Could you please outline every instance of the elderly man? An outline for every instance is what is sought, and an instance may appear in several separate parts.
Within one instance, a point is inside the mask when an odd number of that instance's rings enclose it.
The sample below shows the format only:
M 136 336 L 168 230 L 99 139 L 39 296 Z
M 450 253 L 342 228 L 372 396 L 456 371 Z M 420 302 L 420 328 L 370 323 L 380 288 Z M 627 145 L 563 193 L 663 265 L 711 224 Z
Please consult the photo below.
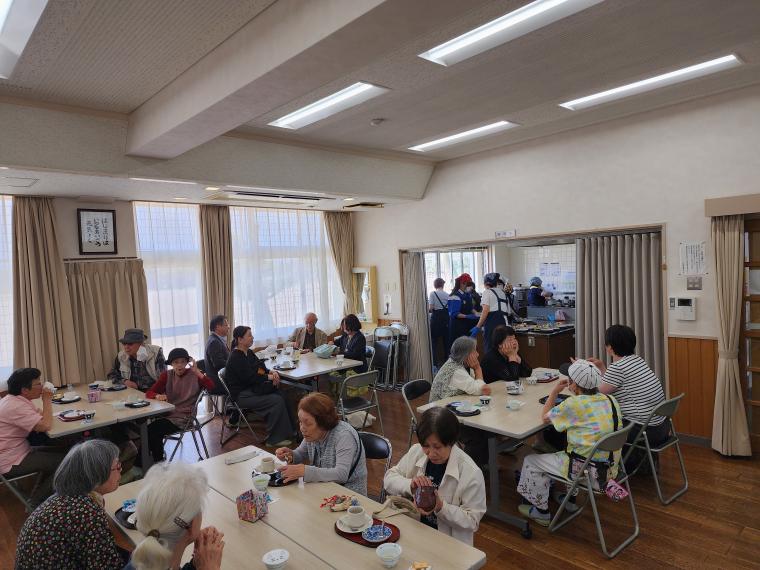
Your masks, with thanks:
M 229 322 L 226 316 L 222 315 L 216 315 L 211 319 L 209 327 L 211 333 L 206 341 L 204 360 L 207 375 L 213 380 L 215 384 L 218 382 L 218 374 L 219 370 L 225 367 L 230 354 L 230 350 L 227 344 L 227 338 L 229 331 Z
M 304 320 L 305 326 L 296 328 L 288 340 L 295 343 L 295 348 L 299 348 L 303 351 L 309 351 L 323 344 L 327 343 L 327 334 L 316 326 L 318 319 L 316 314 L 312 312 L 306 314 Z
M 117 384 L 125 384 L 131 388 L 138 389 L 144 392 L 149 389 L 166 369 L 166 362 L 161 347 L 145 343 L 147 337 L 142 329 L 135 328 L 126 330 L 120 341 L 122 348 L 115 360 L 113 369 L 108 373 L 108 379 Z
M 41 476 L 39 483 L 32 493 L 31 500 L 32 505 L 37 506 L 52 493 L 52 481 L 55 471 L 65 454 L 62 450 L 43 447 L 32 447 L 28 439 L 31 433 L 44 433 L 51 429 L 53 423 L 52 400 L 52 392 L 44 389 L 40 371 L 35 368 L 21 368 L 12 373 L 8 380 L 8 395 L 0 399 L 0 473 L 9 478 L 40 472 Z M 42 397 L 42 411 L 37 410 L 32 401 Z

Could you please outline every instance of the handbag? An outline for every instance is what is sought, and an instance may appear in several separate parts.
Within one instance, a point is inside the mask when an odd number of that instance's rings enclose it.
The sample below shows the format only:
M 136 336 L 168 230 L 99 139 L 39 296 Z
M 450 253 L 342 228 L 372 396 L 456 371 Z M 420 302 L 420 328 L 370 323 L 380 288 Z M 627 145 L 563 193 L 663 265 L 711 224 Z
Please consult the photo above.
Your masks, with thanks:
M 314 354 L 319 358 L 327 359 L 331 357 L 336 348 L 336 345 L 322 344 L 313 350 Z

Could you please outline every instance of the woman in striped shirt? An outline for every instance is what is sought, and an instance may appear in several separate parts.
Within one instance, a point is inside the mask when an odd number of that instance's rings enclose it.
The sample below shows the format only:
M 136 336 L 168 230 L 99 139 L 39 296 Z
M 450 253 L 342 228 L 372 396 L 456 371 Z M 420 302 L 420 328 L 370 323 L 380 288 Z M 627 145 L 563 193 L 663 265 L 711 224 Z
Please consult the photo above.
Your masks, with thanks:
M 606 351 L 613 361 L 608 368 L 600 359 L 588 359 L 599 368 L 603 375 L 603 380 L 599 391 L 604 394 L 614 394 L 619 403 L 625 420 L 635 424 L 629 435 L 628 441 L 633 442 L 638 436 L 640 431 L 653 409 L 664 401 L 665 397 L 661 382 L 643 359 L 635 353 L 636 335 L 630 327 L 623 325 L 613 325 L 606 330 L 605 335 Z M 654 416 L 646 431 L 650 445 L 659 445 L 669 437 L 669 424 L 664 416 Z M 633 452 L 625 469 L 630 471 L 643 459 L 643 455 Z

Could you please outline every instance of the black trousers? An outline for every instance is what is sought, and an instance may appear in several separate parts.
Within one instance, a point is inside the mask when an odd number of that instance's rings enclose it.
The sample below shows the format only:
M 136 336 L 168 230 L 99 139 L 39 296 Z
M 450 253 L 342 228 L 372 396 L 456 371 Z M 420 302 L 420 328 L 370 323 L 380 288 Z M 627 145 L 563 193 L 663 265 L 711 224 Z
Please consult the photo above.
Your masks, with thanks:
M 176 425 L 166 418 L 159 418 L 148 425 L 148 445 L 151 456 L 154 462 L 159 462 L 164 460 L 164 437 L 181 431 Z

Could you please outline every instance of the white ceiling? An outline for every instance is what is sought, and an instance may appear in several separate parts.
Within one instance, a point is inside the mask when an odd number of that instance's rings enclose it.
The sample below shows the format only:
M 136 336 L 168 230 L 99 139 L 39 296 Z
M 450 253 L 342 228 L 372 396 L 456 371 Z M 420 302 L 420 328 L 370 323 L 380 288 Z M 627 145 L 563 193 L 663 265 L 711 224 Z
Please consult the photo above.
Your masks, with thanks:
M 9 168 L 0 170 L 0 195 L 13 195 L 53 196 L 80 199 L 85 202 L 122 200 L 159 201 L 176 201 L 182 203 L 220 204 L 293 209 L 311 209 L 336 211 L 352 205 L 379 202 L 386 204 L 399 203 L 407 200 L 385 196 L 362 196 L 352 200 L 345 200 L 343 196 L 325 193 L 321 194 L 301 190 L 261 189 L 249 191 L 274 194 L 278 193 L 304 197 L 304 201 L 270 199 L 263 197 L 253 198 L 235 197 L 230 199 L 222 194 L 245 191 L 220 185 L 219 191 L 208 191 L 205 184 L 190 185 L 132 180 L 124 177 L 87 175 L 59 172 Z M 366 210 L 362 206 L 348 210 Z M 307 198 L 320 198 L 317 202 Z
M 269 73 L 268 93 L 277 92 L 276 79 L 282 93 L 295 93 L 285 105 L 279 101 L 237 129 L 252 135 L 313 144 L 418 156 L 406 147 L 503 118 L 520 124 L 520 128 L 422 155 L 439 161 L 541 137 L 760 82 L 760 0 L 610 0 L 453 66 L 443 67 L 417 57 L 418 53 L 526 4 L 528 0 L 474 0 L 463 4 L 441 3 L 447 10 L 411 40 L 315 88 L 302 86 L 287 73 Z M 211 53 L 229 37 L 274 4 L 274 0 L 52 0 L 10 80 L 0 82 L 0 94 L 128 114 L 141 106 Z M 739 68 L 576 113 L 559 107 L 557 103 L 726 54 L 737 53 L 747 64 Z M 266 126 L 268 122 L 359 80 L 369 81 L 392 89 L 389 93 L 294 133 Z M 404 2 L 385 0 L 380 9 L 372 10 L 326 39 L 347 53 L 374 38 L 350 30 L 381 34 L 392 14 L 404 14 Z M 377 127 L 369 126 L 372 118 L 386 119 Z M 244 96 L 256 98 L 255 87 Z M 377 17 L 374 28 L 366 22 Z M 251 52 L 251 58 L 266 56 Z

